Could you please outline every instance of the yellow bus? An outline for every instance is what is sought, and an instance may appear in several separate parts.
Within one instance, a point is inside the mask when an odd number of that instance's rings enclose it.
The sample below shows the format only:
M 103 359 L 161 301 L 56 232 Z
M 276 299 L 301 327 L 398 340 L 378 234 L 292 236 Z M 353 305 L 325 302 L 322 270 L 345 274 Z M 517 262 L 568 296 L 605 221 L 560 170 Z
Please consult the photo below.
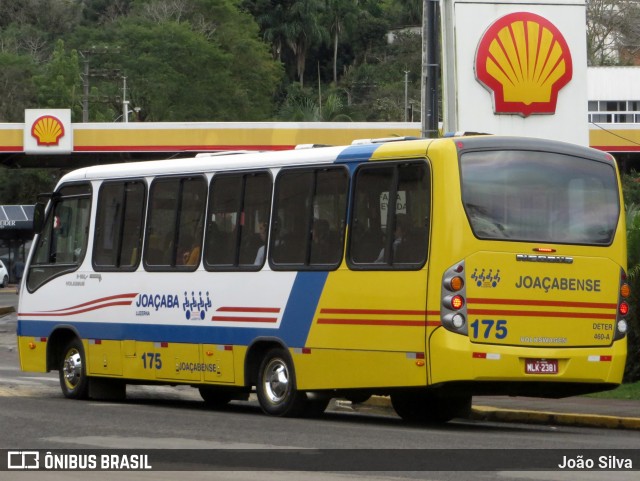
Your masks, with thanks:
M 17 332 L 22 370 L 40 372 L 59 370 L 61 390 L 67 398 L 125 398 L 127 383 L 190 385 L 198 389 L 206 402 L 217 408 L 255 392 L 263 412 L 290 417 L 322 413 L 331 398 L 342 397 L 355 401 L 386 394 L 400 417 L 413 422 L 442 422 L 467 413 L 474 395 L 498 394 L 559 397 L 613 388 L 621 382 L 626 358 L 627 302 L 625 221 L 617 167 L 609 154 L 563 143 L 527 138 L 472 136 L 440 139 L 360 142 L 349 146 L 257 153 L 242 153 L 92 167 L 71 172 L 62 178 L 41 217 L 21 288 Z

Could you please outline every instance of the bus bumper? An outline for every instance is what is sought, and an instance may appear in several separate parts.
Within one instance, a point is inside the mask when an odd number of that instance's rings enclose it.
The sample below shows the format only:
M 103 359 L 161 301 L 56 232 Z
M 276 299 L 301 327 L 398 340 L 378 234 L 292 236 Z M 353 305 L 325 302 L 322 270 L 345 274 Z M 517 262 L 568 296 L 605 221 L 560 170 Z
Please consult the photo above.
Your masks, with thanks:
M 580 347 L 570 348 L 508 346 L 472 343 L 469 338 L 440 328 L 435 331 L 430 338 L 428 356 L 430 384 L 465 382 L 478 382 L 515 383 L 519 385 L 547 383 L 570 383 L 590 385 L 603 385 L 602 389 L 607 389 L 621 383 L 626 361 L 626 339 L 614 342 L 610 347 Z M 557 364 L 557 372 L 553 373 L 540 372 L 526 373 L 526 364 L 538 361 L 551 361 L 551 365 Z M 594 391 L 599 389 L 587 389 Z

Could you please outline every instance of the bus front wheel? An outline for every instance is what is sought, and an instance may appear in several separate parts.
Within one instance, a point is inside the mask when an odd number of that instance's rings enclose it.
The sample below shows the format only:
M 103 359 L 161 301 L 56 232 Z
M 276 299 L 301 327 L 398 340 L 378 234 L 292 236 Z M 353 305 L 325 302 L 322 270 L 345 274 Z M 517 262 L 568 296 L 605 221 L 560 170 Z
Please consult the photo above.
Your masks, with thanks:
M 89 385 L 86 373 L 86 359 L 82 343 L 79 339 L 74 338 L 64 347 L 59 363 L 59 377 L 62 392 L 66 398 L 75 399 L 86 399 L 88 396 L 88 389 Z
M 267 352 L 259 368 L 256 390 L 261 409 L 268 414 L 278 416 L 297 416 L 303 413 L 307 398 L 305 393 L 297 390 L 292 360 L 288 352 L 282 348 L 274 348 Z
M 471 406 L 471 396 L 440 396 L 434 393 L 426 391 L 402 391 L 391 395 L 391 402 L 393 407 L 396 412 L 403 420 L 414 423 L 437 424 L 447 422 L 456 417 L 464 417 L 468 416 Z

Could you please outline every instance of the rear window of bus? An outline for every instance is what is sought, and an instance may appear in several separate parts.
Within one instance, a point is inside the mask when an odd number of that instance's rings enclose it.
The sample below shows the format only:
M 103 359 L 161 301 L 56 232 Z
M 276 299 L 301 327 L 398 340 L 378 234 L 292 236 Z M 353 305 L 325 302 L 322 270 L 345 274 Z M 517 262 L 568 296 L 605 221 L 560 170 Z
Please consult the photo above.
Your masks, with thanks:
M 589 159 L 553 153 L 529 151 L 475 151 L 462 153 L 461 160 L 462 199 L 472 230 L 477 238 L 487 239 L 593 245 L 608 245 L 612 242 L 620 213 L 616 175 L 613 165 Z

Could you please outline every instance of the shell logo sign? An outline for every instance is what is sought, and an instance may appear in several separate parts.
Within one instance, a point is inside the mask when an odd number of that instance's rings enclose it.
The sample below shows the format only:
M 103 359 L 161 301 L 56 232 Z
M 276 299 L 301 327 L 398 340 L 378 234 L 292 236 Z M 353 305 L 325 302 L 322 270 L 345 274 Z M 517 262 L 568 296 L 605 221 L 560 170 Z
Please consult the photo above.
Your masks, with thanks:
M 55 146 L 59 145 L 60 140 L 65 134 L 64 124 L 57 118 L 51 115 L 43 115 L 35 120 L 32 125 L 31 134 L 36 140 L 38 146 Z
M 572 79 L 573 70 L 571 54 L 566 40 L 557 28 L 545 18 L 529 12 L 518 12 L 503 16 L 493 23 L 483 35 L 477 49 L 475 61 L 475 71 L 477 80 L 491 92 L 493 96 L 495 114 L 518 114 L 524 117 L 534 114 L 555 114 L 559 91 Z

